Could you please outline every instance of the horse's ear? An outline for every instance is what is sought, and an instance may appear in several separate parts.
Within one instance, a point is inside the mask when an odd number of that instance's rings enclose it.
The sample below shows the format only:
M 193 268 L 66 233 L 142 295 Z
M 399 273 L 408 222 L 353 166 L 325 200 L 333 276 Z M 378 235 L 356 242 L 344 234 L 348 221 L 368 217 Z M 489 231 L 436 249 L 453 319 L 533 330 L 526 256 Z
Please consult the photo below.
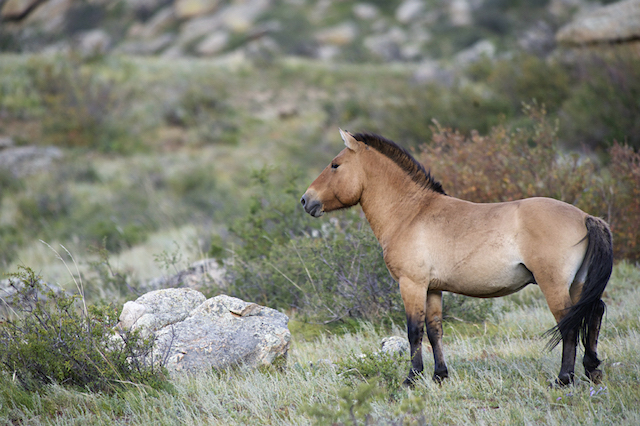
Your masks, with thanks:
M 361 146 L 361 142 L 357 141 L 348 131 L 344 131 L 340 129 L 339 128 L 340 134 L 347 148 L 351 149 L 351 150 L 355 151 L 359 150 Z

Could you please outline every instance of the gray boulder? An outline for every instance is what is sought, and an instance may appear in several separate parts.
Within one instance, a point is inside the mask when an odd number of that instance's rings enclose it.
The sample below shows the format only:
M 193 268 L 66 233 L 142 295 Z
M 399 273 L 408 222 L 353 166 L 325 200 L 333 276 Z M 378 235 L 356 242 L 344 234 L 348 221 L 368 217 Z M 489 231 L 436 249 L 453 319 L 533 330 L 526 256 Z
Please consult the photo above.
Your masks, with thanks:
M 393 355 L 403 355 L 409 353 L 410 346 L 408 340 L 404 338 L 397 336 L 391 336 L 384 338 L 381 342 L 381 352 L 386 354 Z
M 633 41 L 640 37 L 640 0 L 624 0 L 607 5 L 577 17 L 558 31 L 555 39 L 560 43 L 572 45 L 578 45 L 598 43 Z
M 289 317 L 275 310 L 225 295 L 217 296 L 206 300 L 202 294 L 192 289 L 164 289 L 145 294 L 133 302 L 126 303 L 120 318 L 120 328 L 125 329 L 140 329 L 144 335 L 152 332 L 155 340 L 155 360 L 166 360 L 166 366 L 171 373 L 184 372 L 192 373 L 241 365 L 252 367 L 272 364 L 275 360 L 286 356 L 291 338 L 287 325 Z

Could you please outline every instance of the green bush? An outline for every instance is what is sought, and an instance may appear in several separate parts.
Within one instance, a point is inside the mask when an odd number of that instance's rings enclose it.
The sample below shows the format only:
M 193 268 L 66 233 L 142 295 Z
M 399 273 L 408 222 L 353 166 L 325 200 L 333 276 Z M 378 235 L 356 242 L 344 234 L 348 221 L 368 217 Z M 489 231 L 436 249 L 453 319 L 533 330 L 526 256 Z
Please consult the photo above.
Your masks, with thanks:
M 41 279 L 29 268 L 23 267 L 20 272 L 10 275 L 11 285 L 17 291 L 10 300 L 3 301 L 7 310 L 4 320 L 0 322 L 0 368 L 15 377 L 24 388 L 31 391 L 38 390 L 51 383 L 85 389 L 96 392 L 110 392 L 127 383 L 140 383 L 156 387 L 165 385 L 166 381 L 162 358 L 153 352 L 152 339 L 142 339 L 137 332 L 123 332 L 117 336 L 115 328 L 118 321 L 115 306 L 86 306 L 82 295 L 69 295 L 46 288 Z
M 624 52 L 614 51 L 614 57 L 594 56 L 579 61 L 575 68 L 571 96 L 562 104 L 562 118 L 561 135 L 573 147 L 588 146 L 603 151 L 609 148 L 614 140 L 628 144 L 636 149 L 640 148 L 640 79 L 640 60 Z

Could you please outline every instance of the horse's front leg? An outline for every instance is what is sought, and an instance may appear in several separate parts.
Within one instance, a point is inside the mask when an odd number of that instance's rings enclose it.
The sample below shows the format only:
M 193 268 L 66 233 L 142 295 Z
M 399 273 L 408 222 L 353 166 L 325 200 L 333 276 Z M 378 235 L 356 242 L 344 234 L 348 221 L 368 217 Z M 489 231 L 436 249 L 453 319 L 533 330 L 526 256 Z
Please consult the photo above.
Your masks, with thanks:
M 426 323 L 427 331 L 427 335 L 432 348 L 434 359 L 434 371 L 433 380 L 437 383 L 441 383 L 443 379 L 448 378 L 448 370 L 444 358 L 442 347 L 442 338 L 443 334 L 442 323 L 442 291 L 428 291 L 427 296 Z
M 422 347 L 422 342 L 424 331 L 426 308 L 426 288 L 414 282 L 407 278 L 400 278 L 399 282 L 401 294 L 404 303 L 407 320 L 407 328 L 408 338 L 410 345 L 411 367 L 408 375 L 404 382 L 405 385 L 413 385 L 415 377 L 421 374 L 423 370 Z

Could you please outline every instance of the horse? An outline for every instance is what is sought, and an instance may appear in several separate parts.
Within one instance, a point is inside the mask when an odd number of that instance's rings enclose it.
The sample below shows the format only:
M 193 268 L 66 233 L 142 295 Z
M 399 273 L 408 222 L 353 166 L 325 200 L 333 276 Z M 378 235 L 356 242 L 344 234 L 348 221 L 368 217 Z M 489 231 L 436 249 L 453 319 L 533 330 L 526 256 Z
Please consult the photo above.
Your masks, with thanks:
M 434 359 L 433 381 L 440 383 L 449 376 L 443 353 L 442 304 L 443 291 L 482 298 L 507 296 L 533 283 L 539 286 L 557 325 L 547 332 L 550 350 L 562 341 L 561 369 L 552 385 L 564 386 L 574 382 L 577 344 L 580 337 L 585 349 L 583 364 L 587 378 L 597 384 L 604 374 L 598 368 L 597 344 L 605 305 L 601 298 L 610 277 L 613 265 L 612 235 L 606 222 L 562 201 L 541 197 L 496 203 L 473 203 L 447 195 L 442 186 L 406 149 L 378 135 L 365 133 L 352 134 L 339 129 L 346 146 L 310 185 L 300 200 L 305 212 L 316 218 L 328 212 L 351 207 L 359 204 L 382 249 L 384 260 L 390 274 L 398 283 L 406 314 L 411 366 L 404 383 L 411 386 L 423 371 L 422 344 L 425 326 Z

